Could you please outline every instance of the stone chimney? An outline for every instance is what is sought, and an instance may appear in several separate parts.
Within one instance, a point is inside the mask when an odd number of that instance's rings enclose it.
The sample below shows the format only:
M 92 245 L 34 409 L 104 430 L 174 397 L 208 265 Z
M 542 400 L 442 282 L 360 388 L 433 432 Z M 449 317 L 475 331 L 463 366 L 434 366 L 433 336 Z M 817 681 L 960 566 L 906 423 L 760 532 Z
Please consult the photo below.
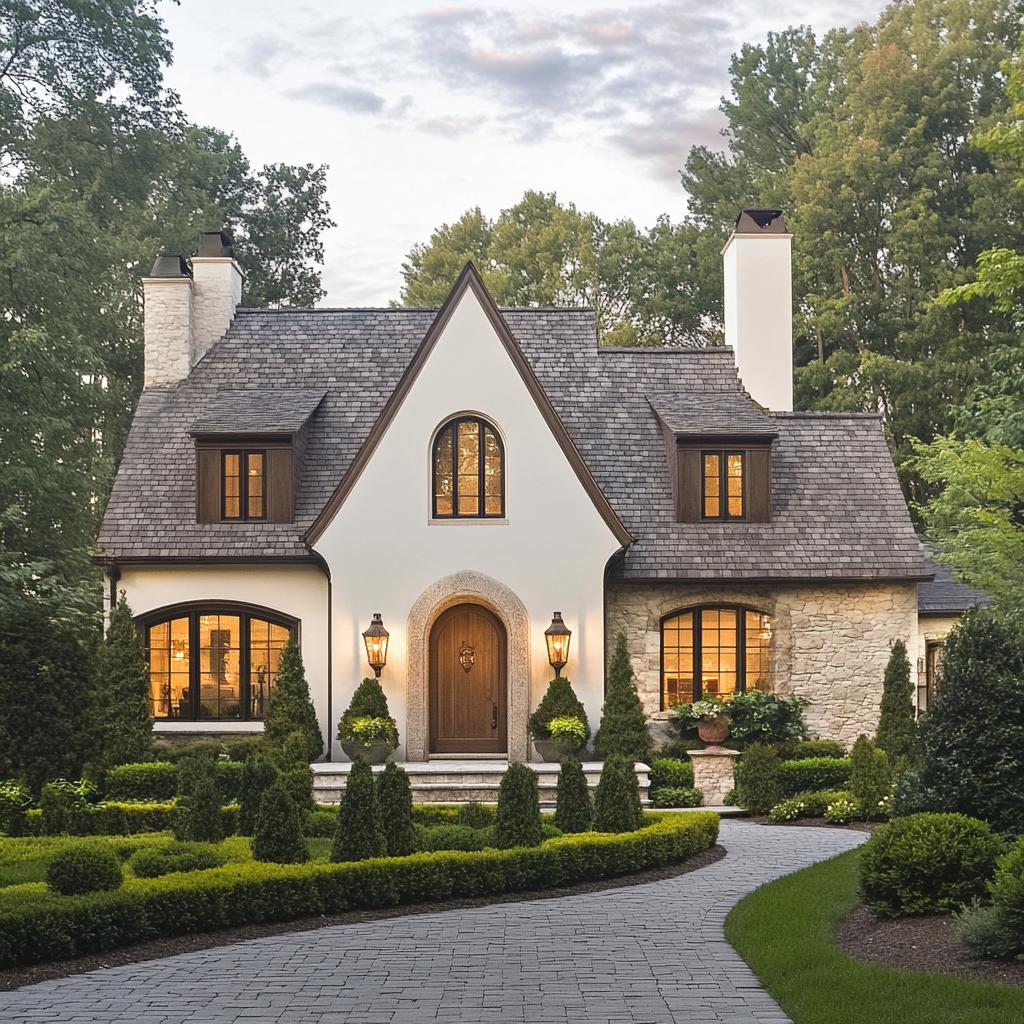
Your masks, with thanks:
M 746 390 L 759 404 L 773 411 L 791 411 L 793 407 L 793 367 L 791 237 L 787 230 L 782 211 L 771 209 L 744 209 L 739 213 L 734 231 L 723 250 L 724 282 L 725 340 L 734 350 L 739 375 Z
M 145 387 L 174 383 L 187 377 L 193 367 L 230 327 L 242 295 L 243 273 L 233 257 L 231 236 L 223 231 L 205 231 L 202 235 L 199 253 L 191 260 L 191 269 L 183 256 L 160 256 L 155 260 L 150 277 L 144 279 Z

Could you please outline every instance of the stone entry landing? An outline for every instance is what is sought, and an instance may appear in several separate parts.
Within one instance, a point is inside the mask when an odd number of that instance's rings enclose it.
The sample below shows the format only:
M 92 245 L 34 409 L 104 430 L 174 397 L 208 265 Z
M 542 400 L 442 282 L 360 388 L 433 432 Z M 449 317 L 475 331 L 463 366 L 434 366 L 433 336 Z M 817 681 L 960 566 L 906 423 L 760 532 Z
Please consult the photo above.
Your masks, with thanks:
M 435 760 L 424 762 L 398 762 L 409 775 L 414 803 L 464 803 L 470 801 L 496 803 L 502 776 L 509 766 L 509 760 Z M 337 804 L 352 766 L 350 762 L 312 764 L 314 797 L 319 804 Z M 539 793 L 542 806 L 554 806 L 560 766 L 556 763 L 531 762 L 527 766 L 537 773 Z M 635 766 L 643 805 L 649 806 L 649 766 L 638 761 Z M 596 788 L 602 768 L 602 762 L 584 762 L 583 767 L 590 789 Z M 381 765 L 373 767 L 375 772 L 384 770 Z

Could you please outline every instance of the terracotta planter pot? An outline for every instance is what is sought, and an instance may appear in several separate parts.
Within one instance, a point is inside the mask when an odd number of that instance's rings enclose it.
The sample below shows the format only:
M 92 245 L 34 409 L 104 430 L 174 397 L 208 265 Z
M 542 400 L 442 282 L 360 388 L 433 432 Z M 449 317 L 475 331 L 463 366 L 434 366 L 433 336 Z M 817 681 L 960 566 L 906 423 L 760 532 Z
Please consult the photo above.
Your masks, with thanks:
M 376 740 L 369 744 L 365 744 L 349 740 L 342 740 L 341 745 L 343 750 L 353 761 L 360 757 L 371 765 L 385 763 L 395 748 L 387 739 Z
M 703 720 L 698 722 L 698 734 L 701 740 L 707 744 L 713 746 L 721 745 L 729 734 L 730 724 L 728 717 L 723 714 L 712 720 Z
M 560 744 L 551 739 L 534 738 L 533 743 L 539 757 L 546 763 L 553 763 L 560 762 L 563 757 L 570 755 L 579 755 L 585 748 L 585 744 L 574 748 Z

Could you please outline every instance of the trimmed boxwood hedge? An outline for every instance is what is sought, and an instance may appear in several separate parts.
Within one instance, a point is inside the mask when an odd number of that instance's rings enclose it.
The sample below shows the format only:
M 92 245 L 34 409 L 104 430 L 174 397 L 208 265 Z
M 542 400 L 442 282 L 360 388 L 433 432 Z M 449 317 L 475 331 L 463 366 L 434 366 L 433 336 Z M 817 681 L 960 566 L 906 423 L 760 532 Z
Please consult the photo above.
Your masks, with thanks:
M 170 875 L 150 880 L 128 880 L 120 890 L 75 897 L 35 898 L 14 909 L 0 909 L 0 968 L 95 953 L 153 938 L 319 914 L 553 887 L 651 869 L 683 861 L 712 846 L 718 838 L 718 817 L 713 813 L 697 812 L 686 815 L 651 815 L 645 827 L 627 834 L 584 833 L 551 839 L 539 847 L 473 852 L 439 852 L 334 864 L 322 862 L 292 865 L 239 862 L 199 873 Z
M 146 762 L 121 765 L 108 770 L 106 781 L 106 798 L 111 801 L 141 801 L 158 802 L 171 800 L 177 795 L 179 764 L 167 762 Z M 225 803 L 235 802 L 239 794 L 244 764 L 236 761 L 216 761 L 215 772 L 219 790 Z
M 69 835 L 108 835 L 125 834 L 122 825 L 126 823 L 128 834 L 169 831 L 174 829 L 175 804 L 170 802 L 154 803 L 126 803 L 110 802 L 78 809 L 72 813 L 69 825 Z M 220 808 L 224 835 L 234 834 L 237 828 L 238 805 L 229 805 Z M 40 811 L 28 811 L 26 826 L 27 835 L 42 835 L 42 819 Z
M 784 798 L 805 792 L 829 789 L 844 789 L 849 780 L 851 769 L 850 758 L 814 757 L 780 762 L 778 769 L 778 778 Z

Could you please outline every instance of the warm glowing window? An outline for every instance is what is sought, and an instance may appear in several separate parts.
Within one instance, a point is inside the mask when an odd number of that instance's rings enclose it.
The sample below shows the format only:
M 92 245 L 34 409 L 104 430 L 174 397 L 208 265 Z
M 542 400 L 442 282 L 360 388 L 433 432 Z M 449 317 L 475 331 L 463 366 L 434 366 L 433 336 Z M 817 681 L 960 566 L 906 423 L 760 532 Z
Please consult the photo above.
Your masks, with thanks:
M 155 718 L 189 720 L 260 720 L 264 717 L 268 698 L 276 679 L 281 653 L 296 623 L 263 613 L 201 608 L 180 613 L 173 618 L 150 622 L 146 627 L 146 642 L 149 660 L 152 713 Z
M 231 450 L 222 452 L 222 518 L 226 520 L 259 520 L 265 518 L 265 500 L 266 456 L 263 450 Z
M 690 703 L 704 696 L 716 695 L 726 697 L 734 693 L 755 690 L 770 692 L 772 688 L 770 656 L 771 629 L 769 615 L 737 607 L 706 607 L 683 611 L 665 618 L 662 623 L 662 702 L 664 707 Z
M 745 457 L 743 452 L 705 451 L 702 455 L 702 514 L 705 519 L 742 519 L 745 515 Z
M 503 449 L 496 430 L 486 420 L 469 417 L 450 421 L 439 432 L 434 442 L 432 457 L 433 513 L 434 518 L 501 518 L 504 514 L 504 480 Z

